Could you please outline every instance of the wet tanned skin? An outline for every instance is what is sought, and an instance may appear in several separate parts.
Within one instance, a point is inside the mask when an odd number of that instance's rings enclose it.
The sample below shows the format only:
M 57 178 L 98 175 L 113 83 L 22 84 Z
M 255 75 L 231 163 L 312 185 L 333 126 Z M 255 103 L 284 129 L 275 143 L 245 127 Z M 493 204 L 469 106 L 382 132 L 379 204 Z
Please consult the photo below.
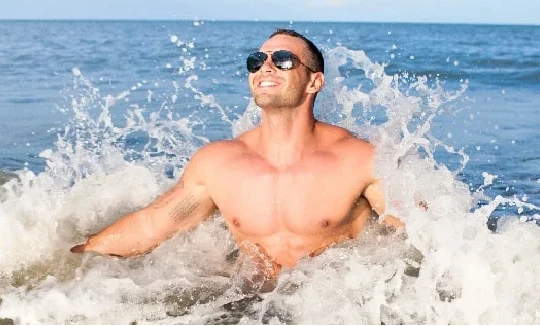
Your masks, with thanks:
M 249 74 L 249 85 L 255 101 L 262 109 L 262 121 L 260 125 L 232 140 L 218 141 L 204 146 L 191 159 L 178 183 L 146 208 L 125 216 L 92 237 L 85 244 L 73 247 L 72 252 L 92 251 L 123 256 L 138 255 L 149 251 L 177 232 L 192 229 L 216 210 L 222 214 L 241 251 L 260 263 L 268 276 L 275 277 L 282 267 L 293 267 L 300 259 L 319 254 L 329 246 L 356 237 L 360 234 L 373 210 L 380 215 L 385 213 L 383 186 L 374 176 L 374 147 L 366 141 L 356 138 L 345 129 L 314 120 L 313 111 L 314 98 L 324 85 L 324 74 L 311 72 L 301 65 L 291 70 L 281 71 L 268 59 L 259 71 Z M 261 46 L 260 51 L 270 54 L 278 50 L 290 50 L 306 63 L 310 62 L 306 44 L 300 38 L 277 34 Z M 394 227 L 403 227 L 398 219 L 389 216 L 384 220 Z

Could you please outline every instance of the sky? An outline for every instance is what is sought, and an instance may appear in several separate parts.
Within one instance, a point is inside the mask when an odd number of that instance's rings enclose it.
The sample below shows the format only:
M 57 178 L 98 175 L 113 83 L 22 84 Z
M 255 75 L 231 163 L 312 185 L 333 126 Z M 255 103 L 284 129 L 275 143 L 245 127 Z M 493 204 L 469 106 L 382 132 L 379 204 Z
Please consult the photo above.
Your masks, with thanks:
M 484 24 L 513 24 L 540 25 L 540 0 L 266 0 L 92 0 L 0 0 L 0 19 L 108 19 L 153 20 L 232 20 L 309 21 L 386 22 L 455 23 Z

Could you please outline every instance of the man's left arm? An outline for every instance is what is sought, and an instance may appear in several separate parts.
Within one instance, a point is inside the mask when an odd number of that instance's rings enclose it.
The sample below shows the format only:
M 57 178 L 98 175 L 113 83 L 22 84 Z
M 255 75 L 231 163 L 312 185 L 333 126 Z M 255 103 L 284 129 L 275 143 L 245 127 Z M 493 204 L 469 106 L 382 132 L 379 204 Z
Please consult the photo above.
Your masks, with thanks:
M 404 228 L 405 224 L 398 218 L 388 214 L 386 214 L 386 210 L 385 199 L 382 182 L 378 179 L 374 179 L 364 190 L 363 195 L 368 201 L 374 211 L 381 217 L 383 222 L 385 225 L 393 227 L 397 229 Z

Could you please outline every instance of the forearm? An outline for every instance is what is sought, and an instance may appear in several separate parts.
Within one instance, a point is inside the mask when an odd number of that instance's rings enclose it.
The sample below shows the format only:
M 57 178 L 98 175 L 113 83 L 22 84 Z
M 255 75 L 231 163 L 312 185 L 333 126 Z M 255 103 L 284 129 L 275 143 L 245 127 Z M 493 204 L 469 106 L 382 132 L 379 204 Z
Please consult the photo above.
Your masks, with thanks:
M 148 252 L 179 231 L 184 231 L 196 226 L 215 209 L 215 205 L 204 186 L 199 184 L 195 181 L 189 181 L 189 172 L 176 185 L 145 208 L 137 212 L 126 215 L 96 234 L 90 237 L 85 244 L 79 245 L 71 248 L 71 252 L 78 253 L 93 251 L 98 253 L 128 257 L 142 254 Z
M 151 250 L 164 240 L 167 236 L 157 232 L 151 222 L 151 217 L 143 210 L 125 216 L 96 234 L 91 236 L 83 247 L 83 251 L 91 251 L 104 254 L 121 256 L 126 257 L 143 254 Z

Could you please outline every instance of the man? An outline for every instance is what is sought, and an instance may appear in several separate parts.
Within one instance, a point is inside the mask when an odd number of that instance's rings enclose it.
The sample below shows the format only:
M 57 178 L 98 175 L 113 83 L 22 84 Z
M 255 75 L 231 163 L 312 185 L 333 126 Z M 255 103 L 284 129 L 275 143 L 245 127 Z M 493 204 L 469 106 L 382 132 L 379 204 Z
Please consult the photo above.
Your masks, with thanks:
M 303 257 L 317 255 L 331 245 L 357 236 L 363 228 L 372 210 L 380 215 L 384 214 L 385 208 L 382 185 L 374 176 L 374 147 L 367 142 L 356 138 L 345 129 L 314 120 L 313 108 L 316 96 L 324 84 L 324 63 L 322 54 L 312 42 L 294 31 L 278 29 L 262 46 L 259 51 L 248 56 L 249 85 L 256 104 L 262 108 L 262 121 L 260 125 L 232 140 L 217 141 L 204 146 L 193 156 L 176 185 L 144 209 L 127 215 L 88 239 L 87 243 L 71 248 L 72 252 L 92 251 L 110 255 L 131 256 L 146 253 L 177 232 L 193 228 L 218 209 L 224 218 L 241 251 L 258 261 L 268 277 L 274 277 L 282 267 L 292 267 Z M 387 215 L 383 221 L 394 227 L 402 227 L 402 222 Z

